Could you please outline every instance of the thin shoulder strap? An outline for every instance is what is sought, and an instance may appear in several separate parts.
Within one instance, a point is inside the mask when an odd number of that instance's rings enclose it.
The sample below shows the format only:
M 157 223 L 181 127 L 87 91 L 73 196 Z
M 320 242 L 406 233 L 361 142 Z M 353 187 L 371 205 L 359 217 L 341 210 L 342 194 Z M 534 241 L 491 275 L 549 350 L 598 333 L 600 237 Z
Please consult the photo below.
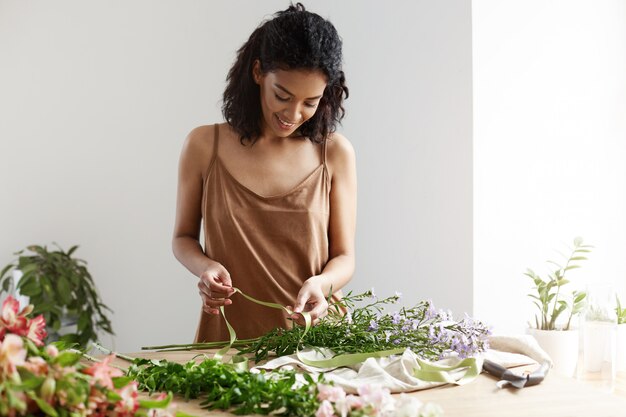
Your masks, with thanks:
M 218 154 L 219 134 L 219 127 L 218 123 L 214 123 L 214 144 L 212 160 L 216 159 Z
M 328 139 L 326 137 L 323 141 L 322 146 L 322 159 L 323 165 L 325 169 L 327 168 L 326 163 L 326 153 L 327 143 Z
M 203 174 L 203 179 L 205 180 L 208 178 L 209 174 L 214 166 L 218 156 L 219 129 L 217 122 L 214 126 L 214 137 L 213 139 L 214 143 L 213 150 L 213 154 L 206 168 L 206 170 Z

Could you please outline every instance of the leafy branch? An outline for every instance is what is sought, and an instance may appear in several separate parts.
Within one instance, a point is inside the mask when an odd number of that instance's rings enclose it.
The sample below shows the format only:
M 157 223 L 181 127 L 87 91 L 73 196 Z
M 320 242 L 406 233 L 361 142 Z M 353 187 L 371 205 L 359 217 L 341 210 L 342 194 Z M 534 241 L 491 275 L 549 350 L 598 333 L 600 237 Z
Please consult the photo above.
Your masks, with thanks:
M 47 325 L 48 334 L 51 340 L 57 339 L 78 344 L 85 348 L 90 341 L 98 340 L 98 330 L 113 334 L 110 320 L 106 313 L 111 311 L 100 299 L 94 281 L 83 260 L 72 257 L 78 246 L 74 246 L 66 251 L 57 246 L 58 250 L 48 250 L 46 246 L 31 245 L 24 250 L 17 252 L 18 259 L 5 267 L 0 273 L 0 293 L 10 291 L 12 287 L 21 294 L 30 298 L 30 303 L 34 305 L 33 315 L 42 314 Z M 76 333 L 59 334 L 59 330 L 68 321 L 74 321 L 78 327 Z M 20 270 L 23 275 L 16 284 L 13 279 L 13 270 Z
M 225 364 L 213 359 L 205 359 L 200 362 L 192 361 L 182 364 L 161 360 L 135 359 L 127 371 L 127 375 L 138 382 L 140 389 L 150 391 L 150 393 L 162 391 L 183 395 L 185 399 L 202 398 L 201 406 L 209 410 L 222 409 L 239 415 L 262 414 L 301 416 L 313 416 L 320 404 L 317 398 L 317 383 L 324 383 L 322 374 L 316 381 L 308 374 L 302 374 L 306 381 L 305 385 L 296 382 L 296 371 L 282 371 L 267 373 L 262 372 L 238 371 L 231 365 Z
M 626 324 L 626 307 L 622 308 L 620 302 L 619 297 L 616 296 L 616 308 L 617 320 L 618 324 Z
M 557 267 L 550 274 L 549 272 L 547 279 L 542 278 L 529 268 L 524 274 L 533 280 L 537 294 L 527 294 L 534 300 L 533 302 L 539 310 L 539 314 L 535 316 L 535 325 L 537 329 L 546 330 L 556 330 L 557 324 L 557 320 L 562 313 L 569 310 L 569 315 L 563 330 L 569 330 L 573 316 L 581 312 L 585 306 L 586 292 L 572 291 L 571 304 L 561 296 L 561 287 L 571 282 L 565 278 L 567 271 L 581 267 L 580 265 L 573 262 L 587 260 L 585 254 L 590 252 L 593 246 L 583 244 L 583 239 L 579 237 L 574 239 L 573 246 L 570 255 L 566 257 L 564 265 L 554 261 L 547 261 Z
M 455 321 L 450 312 L 435 309 L 431 301 L 423 301 L 411 308 L 403 308 L 392 313 L 385 313 L 385 306 L 396 303 L 401 298 L 399 294 L 382 299 L 378 299 L 371 290 L 357 295 L 349 293 L 342 299 L 329 307 L 329 314 L 305 334 L 305 327 L 295 326 L 290 329 L 277 328 L 258 338 L 245 341 L 237 341 L 233 346 L 243 354 L 253 354 L 256 363 L 266 359 L 271 355 L 281 356 L 293 354 L 306 347 L 331 349 L 336 355 L 355 353 L 367 353 L 402 348 L 409 348 L 420 357 L 428 359 L 438 359 L 451 352 L 455 352 L 463 359 L 485 350 L 490 329 L 484 324 L 467 316 L 459 321 Z M 177 350 L 217 348 L 224 346 L 226 342 L 210 342 L 190 345 L 171 345 L 144 347 L 143 349 Z

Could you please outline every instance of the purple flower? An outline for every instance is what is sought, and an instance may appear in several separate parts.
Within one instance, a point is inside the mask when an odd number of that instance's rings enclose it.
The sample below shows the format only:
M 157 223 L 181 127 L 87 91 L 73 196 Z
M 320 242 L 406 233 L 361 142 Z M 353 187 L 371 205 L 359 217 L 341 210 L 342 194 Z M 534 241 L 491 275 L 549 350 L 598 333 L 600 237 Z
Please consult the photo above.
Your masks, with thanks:
M 393 324 L 397 324 L 400 323 L 401 319 L 401 316 L 399 312 L 394 312 L 392 316 L 392 322 Z
M 434 306 L 433 301 L 429 300 L 426 302 L 428 303 L 428 307 L 425 313 L 425 318 L 426 320 L 430 320 L 435 319 L 438 315 L 438 313 Z
M 373 331 L 378 330 L 378 324 L 375 320 L 371 320 L 368 329 L 368 331 Z

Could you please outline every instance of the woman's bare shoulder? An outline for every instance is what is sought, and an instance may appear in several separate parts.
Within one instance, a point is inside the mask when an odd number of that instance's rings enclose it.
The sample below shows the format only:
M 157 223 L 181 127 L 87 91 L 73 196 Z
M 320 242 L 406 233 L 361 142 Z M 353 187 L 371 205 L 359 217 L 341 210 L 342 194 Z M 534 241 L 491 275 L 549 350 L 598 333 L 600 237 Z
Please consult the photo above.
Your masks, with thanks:
M 214 144 L 214 125 L 202 125 L 204 126 L 199 126 L 190 131 L 185 140 L 184 146 L 184 150 L 192 152 L 211 152 Z
M 327 140 L 327 162 L 331 175 L 335 171 L 340 171 L 344 169 L 348 169 L 355 165 L 355 152 L 353 146 L 350 142 L 344 135 L 334 132 L 336 133 L 331 134 Z
M 189 169 L 195 171 L 204 172 L 213 156 L 214 143 L 215 139 L 215 125 L 204 125 L 195 128 L 189 132 L 184 142 L 181 154 L 181 164 L 185 169 Z M 223 126 L 218 124 L 219 128 L 223 130 Z

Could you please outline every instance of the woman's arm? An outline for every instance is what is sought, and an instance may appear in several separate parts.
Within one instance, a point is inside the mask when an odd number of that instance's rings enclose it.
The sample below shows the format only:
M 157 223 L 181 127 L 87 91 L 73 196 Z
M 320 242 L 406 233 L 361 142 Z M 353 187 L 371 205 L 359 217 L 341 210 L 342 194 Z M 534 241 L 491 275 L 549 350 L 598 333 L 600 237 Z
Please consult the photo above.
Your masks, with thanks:
M 335 292 L 347 284 L 352 277 L 355 267 L 355 256 L 354 251 L 355 241 L 357 188 L 355 155 L 353 147 L 346 138 L 338 134 L 334 134 L 327 144 L 327 165 L 331 179 L 329 235 L 329 260 L 320 274 L 309 278 L 303 285 L 298 295 L 294 308 L 295 312 L 309 311 L 314 321 L 326 314 L 328 306 L 326 299 L 330 292 Z
M 228 272 L 222 265 L 206 256 L 203 252 L 199 240 L 202 215 L 201 211 L 203 187 L 205 172 L 212 157 L 213 141 L 213 126 L 203 126 L 193 130 L 186 139 L 181 153 L 179 164 L 177 201 L 175 222 L 172 245 L 174 255 L 191 273 L 200 278 L 198 285 L 204 304 L 205 312 L 217 314 L 219 306 L 229 304 L 233 302 L 227 298 L 232 294 L 232 285 Z

